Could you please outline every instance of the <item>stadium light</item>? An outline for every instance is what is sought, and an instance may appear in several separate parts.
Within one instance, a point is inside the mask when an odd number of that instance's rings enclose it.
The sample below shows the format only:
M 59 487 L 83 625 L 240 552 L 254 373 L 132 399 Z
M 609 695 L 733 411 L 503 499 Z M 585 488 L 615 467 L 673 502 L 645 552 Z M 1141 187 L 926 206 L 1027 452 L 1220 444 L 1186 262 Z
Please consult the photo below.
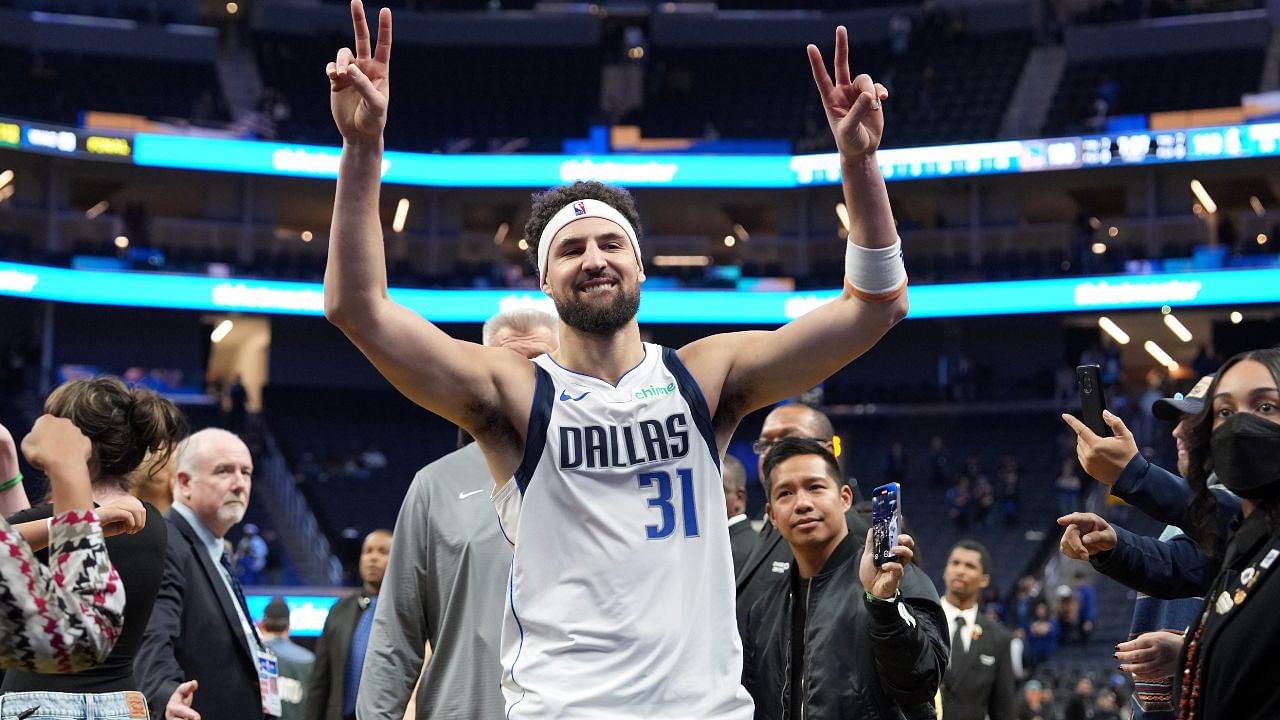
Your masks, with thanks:
M 393 231 L 397 233 L 403 232 L 406 223 L 407 217 L 410 207 L 410 200 L 406 197 L 402 197 L 398 202 L 392 225 Z M 504 227 L 507 224 L 503 223 Z
M 300 235 L 301 240 L 305 243 L 309 243 L 313 240 L 314 236 L 313 232 L 309 230 L 304 230 Z
M 1127 345 L 1130 341 L 1130 336 L 1125 332 L 1113 321 L 1109 317 L 1101 316 L 1098 320 L 1099 327 L 1108 335 L 1118 343 L 1122 345 Z
M 732 235 L 726 235 L 723 240 L 725 247 L 733 248 L 736 243 L 736 237 Z
M 97 203 L 85 211 L 85 215 L 86 219 L 93 220 L 102 215 L 109 207 L 109 203 L 106 199 Z
M 1101 255 L 1107 253 L 1108 246 L 1103 242 L 1094 242 L 1091 247 L 1091 251 L 1096 255 Z
M 519 250 L 524 251 L 528 250 L 529 246 L 527 240 L 522 237 L 518 242 L 517 246 Z
M 1261 217 L 1265 215 L 1265 209 L 1262 203 L 1258 197 L 1255 195 L 1249 198 L 1250 205 L 1256 216 Z
M 712 258 L 708 256 L 694 255 L 658 255 L 653 258 L 653 265 L 663 267 L 706 267 L 712 264 Z
M 1232 324 L 1240 324 L 1243 320 L 1243 315 L 1238 311 L 1234 311 L 1229 314 L 1229 319 Z
M 743 242 L 747 242 L 750 240 L 750 236 L 747 230 L 739 223 L 734 223 L 733 228 L 733 235 L 739 240 Z
M 1112 238 L 1116 238 L 1120 232 L 1116 226 L 1110 226 L 1108 230 L 1108 236 Z
M 237 2 L 227 2 L 225 6 L 226 12 L 230 15 L 234 15 L 238 13 L 240 8 Z
M 9 185 L 13 180 L 15 176 L 13 169 L 7 169 L 0 173 L 0 189 L 2 189 Z
M 1268 241 L 1268 236 L 1263 233 L 1259 233 L 1256 238 L 1257 245 L 1265 245 Z
M 844 202 L 840 202 L 835 207 L 836 214 L 842 226 L 846 233 L 850 232 L 850 219 L 847 207 Z
M 1172 313 L 1164 314 L 1164 323 L 1173 334 L 1180 340 L 1185 343 L 1192 342 L 1193 336 L 1187 327 L 1178 320 Z
M 1191 179 L 1190 184 L 1191 190 L 1202 206 L 1205 212 L 1211 215 L 1215 213 L 1218 209 L 1216 204 L 1203 185 L 1198 179 Z
M 232 330 L 234 326 L 233 322 L 229 319 L 223 319 L 214 329 L 211 334 L 210 338 L 213 343 L 220 343 Z
M 1153 341 L 1149 340 L 1144 343 L 1144 348 L 1149 355 L 1162 365 L 1171 371 L 1177 371 L 1181 366 L 1165 351 L 1157 344 Z
M 125 249 L 129 246 L 130 242 L 128 238 L 123 235 L 119 235 L 114 240 L 114 246 L 120 249 Z

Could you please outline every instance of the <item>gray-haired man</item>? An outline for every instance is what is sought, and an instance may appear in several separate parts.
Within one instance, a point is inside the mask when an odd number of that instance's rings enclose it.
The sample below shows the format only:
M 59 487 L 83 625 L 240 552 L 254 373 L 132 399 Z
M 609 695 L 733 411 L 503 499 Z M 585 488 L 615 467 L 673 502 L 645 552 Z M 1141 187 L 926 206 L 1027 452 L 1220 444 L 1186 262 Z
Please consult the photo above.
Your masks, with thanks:
M 502 605 L 512 554 L 511 544 L 503 537 L 489 494 L 493 483 L 479 447 L 472 443 L 422 468 L 414 478 L 397 519 L 391 555 L 375 615 L 357 700 L 359 718 L 401 719 L 417 685 L 415 718 L 501 719 L 505 707 L 499 681 L 502 667 L 498 655 L 502 620 Z M 529 358 L 554 351 L 557 346 L 557 318 L 540 310 L 522 309 L 500 312 L 484 324 L 483 337 L 485 345 L 509 348 Z

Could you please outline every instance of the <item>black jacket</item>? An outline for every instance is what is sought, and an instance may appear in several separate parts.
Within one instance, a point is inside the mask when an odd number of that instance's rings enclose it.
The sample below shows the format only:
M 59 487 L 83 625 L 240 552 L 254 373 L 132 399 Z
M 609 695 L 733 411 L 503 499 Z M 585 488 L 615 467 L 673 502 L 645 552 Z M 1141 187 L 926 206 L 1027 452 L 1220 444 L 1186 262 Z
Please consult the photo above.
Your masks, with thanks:
M 192 707 L 206 720 L 250 720 L 264 718 L 254 652 L 246 639 L 235 605 L 238 601 L 227 591 L 218 570 L 190 524 L 175 510 L 167 513 L 168 537 L 163 578 L 135 664 L 135 673 L 154 718 L 163 719 L 168 700 L 179 683 L 189 680 L 199 680 Z
M 1206 594 L 1206 614 L 1202 629 L 1198 623 L 1189 629 L 1188 636 L 1193 638 L 1200 630 L 1199 651 L 1202 657 L 1197 717 L 1203 720 L 1273 720 L 1280 716 L 1280 685 L 1277 681 L 1275 653 L 1280 640 L 1280 565 L 1280 532 L 1270 529 L 1262 512 L 1256 510 L 1242 524 L 1227 548 L 1221 571 Z M 1183 666 L 1186 662 L 1188 642 L 1183 649 Z
M 981 630 L 977 637 L 972 638 L 967 653 L 963 647 L 952 648 L 950 665 L 945 676 L 942 689 L 942 701 L 943 717 L 947 720 L 1015 720 L 1017 712 L 1016 681 L 1012 667 L 1011 646 L 1011 635 L 1004 626 L 979 614 L 977 618 L 977 625 Z
M 346 670 L 356 625 L 363 614 L 370 607 L 368 595 L 361 591 L 342 599 L 332 607 L 327 617 L 315 650 L 315 661 L 313 665 L 305 703 L 307 720 L 342 720 Z
M 752 526 L 749 520 L 743 520 L 729 527 L 730 542 L 735 574 L 735 576 L 741 572 L 743 567 L 755 548 L 759 535 Z
M 789 546 L 774 526 L 766 518 L 758 536 L 755 546 L 740 569 L 735 561 L 736 576 L 736 608 L 739 619 L 744 618 L 748 610 L 782 578 L 794 562 L 794 556 Z M 856 509 L 852 508 L 846 513 L 846 522 L 850 535 L 856 535 L 860 542 L 868 530 L 868 525 Z
M 813 720 L 893 720 L 935 717 L 933 702 L 948 664 L 949 639 L 945 633 L 946 621 L 933 585 L 919 568 L 909 565 L 900 588 L 901 597 L 897 603 L 867 602 L 857 569 L 865 537 L 851 532 L 808 584 L 804 641 L 804 717 Z M 790 673 L 792 608 L 802 582 L 793 563 L 784 582 L 777 583 L 749 609 L 743 623 L 744 668 L 743 683 L 755 701 L 757 720 L 790 718 Z

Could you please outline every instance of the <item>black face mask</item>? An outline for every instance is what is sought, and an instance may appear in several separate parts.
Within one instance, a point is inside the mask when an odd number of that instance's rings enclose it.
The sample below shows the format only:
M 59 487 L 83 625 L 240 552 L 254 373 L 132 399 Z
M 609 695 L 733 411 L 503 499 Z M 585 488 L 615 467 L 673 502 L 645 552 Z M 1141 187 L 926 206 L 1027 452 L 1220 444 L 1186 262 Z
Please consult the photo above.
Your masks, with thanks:
M 1257 500 L 1280 498 L 1280 425 L 1249 413 L 1235 413 L 1211 433 L 1211 449 L 1215 473 L 1225 487 L 1242 498 Z

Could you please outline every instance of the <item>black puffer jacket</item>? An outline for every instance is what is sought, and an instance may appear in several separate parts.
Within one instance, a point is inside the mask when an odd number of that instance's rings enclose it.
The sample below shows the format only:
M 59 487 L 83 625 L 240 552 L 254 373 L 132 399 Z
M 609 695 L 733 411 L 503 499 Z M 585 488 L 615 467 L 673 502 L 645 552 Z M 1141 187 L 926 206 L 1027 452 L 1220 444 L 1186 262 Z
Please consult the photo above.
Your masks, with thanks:
M 747 611 L 742 630 L 744 657 L 743 683 L 756 703 L 756 720 L 891 720 L 935 718 L 934 699 L 948 664 L 950 642 L 943 629 L 947 624 L 934 586 L 916 566 L 909 566 L 900 587 L 901 597 L 897 603 L 869 603 L 865 597 L 858 570 L 864 539 L 851 533 L 837 548 L 824 567 L 805 588 L 793 564 L 787 582 L 779 582 Z M 804 631 L 804 687 L 803 718 L 791 718 L 790 666 L 793 604 L 807 595 L 807 614 Z

